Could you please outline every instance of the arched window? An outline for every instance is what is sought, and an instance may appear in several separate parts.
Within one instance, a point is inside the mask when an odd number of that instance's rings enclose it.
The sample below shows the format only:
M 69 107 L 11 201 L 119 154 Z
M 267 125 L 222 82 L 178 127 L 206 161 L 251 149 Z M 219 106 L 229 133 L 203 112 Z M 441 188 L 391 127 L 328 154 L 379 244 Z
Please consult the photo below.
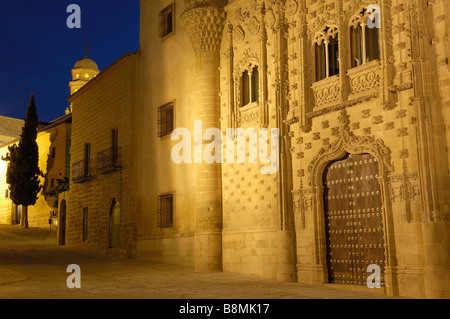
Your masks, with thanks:
M 365 8 L 358 15 L 353 18 L 350 24 L 351 59 L 351 67 L 353 68 L 380 58 L 379 41 L 379 29 L 373 26 L 371 23 L 370 27 L 367 22 L 369 18 L 370 14 Z
M 258 66 L 255 66 L 252 71 L 251 78 L 251 93 L 252 91 L 251 98 L 251 102 L 255 102 L 258 101 L 259 95 L 259 73 Z
M 316 81 L 319 81 L 326 78 L 339 74 L 339 52 L 338 33 L 336 28 L 327 27 L 316 37 L 314 47 L 315 51 Z
M 254 66 L 248 70 L 246 70 L 242 73 L 241 82 L 241 106 L 244 106 L 254 102 L 257 102 L 259 98 L 259 71 L 258 66 Z
M 121 217 L 120 206 L 119 202 L 115 199 L 114 199 L 111 206 L 110 215 L 110 222 L 109 243 L 109 247 L 113 248 L 115 247 L 119 247 L 120 245 L 120 221 Z
M 250 103 L 250 85 L 249 72 L 246 70 L 245 70 L 242 75 L 242 106 L 246 105 Z

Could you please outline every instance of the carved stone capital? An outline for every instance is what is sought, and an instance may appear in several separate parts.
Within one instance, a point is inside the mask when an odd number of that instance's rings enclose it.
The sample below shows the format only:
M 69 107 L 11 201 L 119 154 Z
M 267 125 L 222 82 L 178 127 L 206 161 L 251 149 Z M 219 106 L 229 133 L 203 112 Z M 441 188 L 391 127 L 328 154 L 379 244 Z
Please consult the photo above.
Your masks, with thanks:
M 229 1 L 206 1 L 194 0 L 186 1 L 187 10 L 182 14 L 181 19 L 183 25 L 190 37 L 194 49 L 197 54 L 207 52 L 219 52 L 221 44 L 223 32 L 225 26 L 226 14 L 223 6 Z

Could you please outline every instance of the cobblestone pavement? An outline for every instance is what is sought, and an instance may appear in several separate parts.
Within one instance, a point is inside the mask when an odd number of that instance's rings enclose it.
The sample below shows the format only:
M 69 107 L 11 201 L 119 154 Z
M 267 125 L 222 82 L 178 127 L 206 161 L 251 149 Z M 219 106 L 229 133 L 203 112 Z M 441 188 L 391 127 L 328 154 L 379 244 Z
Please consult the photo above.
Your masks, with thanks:
M 371 291 L 354 291 L 328 287 L 308 287 L 293 283 L 284 283 L 253 277 L 223 272 L 211 273 L 196 273 L 191 268 L 150 262 L 136 259 L 120 259 L 56 245 L 56 232 L 45 229 L 25 229 L 20 226 L 10 226 L 2 225 L 0 229 L 0 298 L 29 299 L 39 298 L 50 299 L 56 298 L 69 299 L 176 299 L 326 299 L 388 299 L 392 297 Z M 81 288 L 68 289 L 66 282 L 69 275 L 66 271 L 69 264 L 79 264 L 81 271 Z

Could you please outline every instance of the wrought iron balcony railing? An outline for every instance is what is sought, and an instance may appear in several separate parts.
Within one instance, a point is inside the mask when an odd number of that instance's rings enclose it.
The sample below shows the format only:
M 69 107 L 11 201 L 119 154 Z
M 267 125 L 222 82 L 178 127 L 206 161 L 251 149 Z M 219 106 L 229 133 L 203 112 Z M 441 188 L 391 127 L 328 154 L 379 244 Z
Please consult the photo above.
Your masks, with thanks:
M 120 169 L 120 167 L 118 164 L 118 153 L 116 149 L 114 148 L 110 148 L 108 149 L 107 149 L 97 153 L 97 171 L 101 173 L 104 173 L 115 170 Z
M 72 180 L 77 183 L 82 182 L 93 179 L 90 175 L 89 168 L 89 163 L 84 160 L 81 161 L 77 162 L 72 165 Z

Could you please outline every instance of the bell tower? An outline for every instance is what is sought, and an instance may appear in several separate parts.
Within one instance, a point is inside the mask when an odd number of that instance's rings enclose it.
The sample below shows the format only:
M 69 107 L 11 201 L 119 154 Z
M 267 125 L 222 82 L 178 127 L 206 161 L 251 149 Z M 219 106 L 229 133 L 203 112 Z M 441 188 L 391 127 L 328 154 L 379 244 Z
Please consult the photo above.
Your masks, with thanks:
M 71 72 L 72 76 L 72 80 L 69 84 L 70 90 L 70 94 L 73 94 L 98 74 L 100 73 L 97 64 L 86 56 L 85 58 L 80 59 L 76 62 L 74 67 Z
M 69 84 L 70 90 L 71 95 L 83 87 L 87 83 L 92 79 L 97 76 L 100 72 L 98 69 L 97 64 L 89 58 L 85 57 L 85 58 L 78 60 L 72 70 L 72 80 Z
M 92 60 L 87 57 L 87 52 L 88 54 L 89 49 L 87 45 L 87 41 L 85 41 L 86 46 L 85 51 L 85 57 L 77 61 L 71 71 L 72 77 L 72 81 L 69 83 L 70 91 L 71 96 L 88 82 L 100 73 L 97 64 Z M 71 104 L 69 112 L 72 112 L 72 106 Z

